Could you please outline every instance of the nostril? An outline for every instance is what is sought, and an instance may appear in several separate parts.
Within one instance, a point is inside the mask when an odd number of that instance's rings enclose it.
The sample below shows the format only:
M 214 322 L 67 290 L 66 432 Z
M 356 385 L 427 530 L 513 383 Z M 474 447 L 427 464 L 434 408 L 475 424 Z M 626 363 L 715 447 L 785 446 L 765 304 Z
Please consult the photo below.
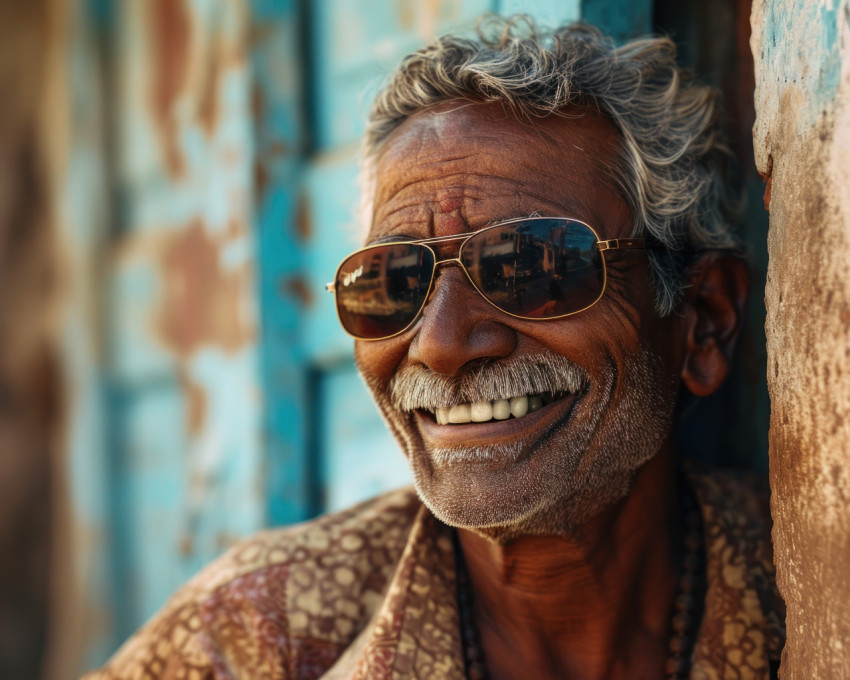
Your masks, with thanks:
M 507 324 L 512 320 L 494 308 L 478 295 L 460 271 L 446 271 L 446 275 L 436 282 L 428 302 L 422 313 L 408 351 L 409 360 L 425 365 L 439 374 L 455 375 L 462 366 L 477 359 L 508 357 L 517 346 L 517 335 L 515 330 Z

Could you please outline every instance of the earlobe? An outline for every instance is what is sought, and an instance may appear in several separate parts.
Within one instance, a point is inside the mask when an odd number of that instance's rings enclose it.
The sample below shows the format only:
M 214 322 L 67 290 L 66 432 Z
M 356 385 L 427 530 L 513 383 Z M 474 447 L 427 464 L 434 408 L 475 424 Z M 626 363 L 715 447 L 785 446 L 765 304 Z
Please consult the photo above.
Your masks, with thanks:
M 749 278 L 745 263 L 733 255 L 710 253 L 701 257 L 690 270 L 689 285 L 679 311 L 684 323 L 684 353 L 681 376 L 684 384 L 690 392 L 697 396 L 707 396 L 718 389 L 728 374 L 735 345 L 741 327 L 749 286 Z

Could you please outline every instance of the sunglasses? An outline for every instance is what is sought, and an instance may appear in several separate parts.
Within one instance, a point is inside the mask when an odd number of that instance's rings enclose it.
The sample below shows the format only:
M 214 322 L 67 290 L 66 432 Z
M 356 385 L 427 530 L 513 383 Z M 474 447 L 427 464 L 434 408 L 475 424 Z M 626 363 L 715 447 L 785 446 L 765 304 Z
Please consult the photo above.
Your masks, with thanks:
M 430 295 L 438 267 L 456 265 L 461 267 L 475 290 L 491 305 L 512 317 L 528 320 L 552 320 L 572 315 L 592 307 L 604 295 L 607 279 L 604 252 L 621 249 L 646 249 L 646 240 L 642 238 L 600 240 L 596 232 L 585 223 L 571 218 L 531 217 L 510 220 L 473 232 L 450 236 L 376 244 L 361 249 L 346 257 L 337 268 L 334 281 L 325 287 L 335 295 L 337 312 L 342 326 L 349 335 L 362 340 L 387 339 L 403 333 L 417 321 Z M 439 259 L 434 247 L 461 240 L 456 258 Z

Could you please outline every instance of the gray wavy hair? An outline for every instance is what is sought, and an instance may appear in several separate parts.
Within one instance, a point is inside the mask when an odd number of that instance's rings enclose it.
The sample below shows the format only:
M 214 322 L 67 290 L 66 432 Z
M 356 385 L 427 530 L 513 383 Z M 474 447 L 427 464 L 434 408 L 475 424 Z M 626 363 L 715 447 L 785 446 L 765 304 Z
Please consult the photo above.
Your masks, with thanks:
M 712 88 L 695 82 L 676 64 L 676 48 L 668 37 L 652 37 L 617 46 L 593 27 L 583 24 L 566 25 L 550 31 L 539 30 L 527 16 L 504 18 L 489 15 L 478 22 L 477 40 L 444 35 L 431 45 L 407 56 L 377 97 L 370 112 L 364 144 L 364 183 L 371 185 L 374 160 L 392 131 L 411 115 L 445 101 L 498 102 L 517 117 L 560 115 L 570 106 L 596 108 L 614 122 L 622 137 L 620 168 L 615 168 L 617 188 L 630 206 L 634 220 L 633 236 L 652 236 L 665 247 L 648 252 L 659 314 L 671 314 L 684 291 L 686 270 L 698 251 L 712 249 L 742 253 L 740 240 L 730 226 L 736 207 L 730 192 L 729 153 L 721 126 L 719 94 Z

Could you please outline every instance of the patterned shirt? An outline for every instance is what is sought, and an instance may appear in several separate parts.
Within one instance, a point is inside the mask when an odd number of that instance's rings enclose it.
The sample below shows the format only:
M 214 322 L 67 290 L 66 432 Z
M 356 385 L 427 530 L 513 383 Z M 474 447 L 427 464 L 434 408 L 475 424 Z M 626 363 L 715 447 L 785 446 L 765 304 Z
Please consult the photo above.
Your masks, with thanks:
M 453 544 L 449 532 L 424 507 L 411 489 L 403 489 L 305 524 L 262 532 L 238 544 L 177 592 L 162 610 L 122 647 L 104 668 L 84 676 L 84 680 L 281 680 L 342 679 L 375 680 L 411 678 L 464 680 L 465 674 L 459 620 Z M 765 493 L 752 484 L 726 473 L 690 475 L 701 508 L 705 532 L 707 590 L 704 614 L 693 653 L 691 677 L 695 680 L 768 680 L 775 671 L 784 640 L 784 608 L 775 587 L 769 535 L 770 523 Z

